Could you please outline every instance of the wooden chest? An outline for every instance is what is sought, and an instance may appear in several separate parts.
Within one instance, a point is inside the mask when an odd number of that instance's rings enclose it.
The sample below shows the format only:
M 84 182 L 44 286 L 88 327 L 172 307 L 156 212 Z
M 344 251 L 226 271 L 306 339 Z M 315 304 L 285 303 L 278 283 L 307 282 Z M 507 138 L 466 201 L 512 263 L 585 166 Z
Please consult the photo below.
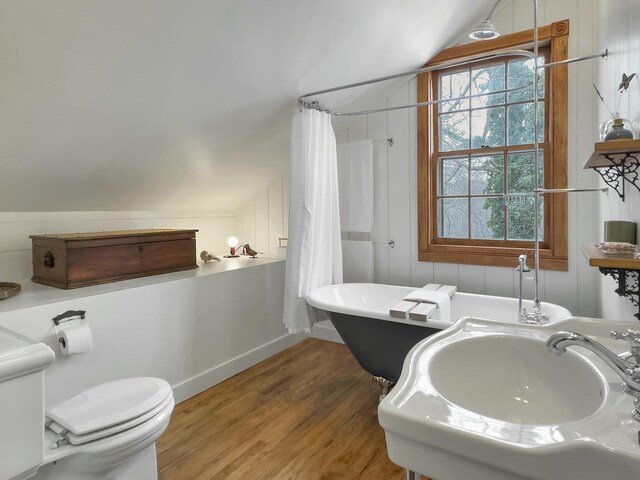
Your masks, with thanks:
M 68 289 L 140 277 L 197 268 L 195 230 L 154 229 L 64 234 L 32 235 L 33 282 L 64 289 Z

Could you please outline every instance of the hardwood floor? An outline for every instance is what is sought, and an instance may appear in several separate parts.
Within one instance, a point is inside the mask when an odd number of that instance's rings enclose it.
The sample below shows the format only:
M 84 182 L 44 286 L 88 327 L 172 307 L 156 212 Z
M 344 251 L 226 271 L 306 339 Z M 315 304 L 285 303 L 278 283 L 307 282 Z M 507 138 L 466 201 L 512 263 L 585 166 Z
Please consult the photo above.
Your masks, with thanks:
M 344 345 L 313 339 L 306 340 L 178 405 L 174 411 L 170 426 L 157 444 L 159 480 L 286 480 L 291 479 L 322 480 L 403 480 L 405 471 L 391 463 L 387 456 L 383 430 L 377 422 L 377 406 L 380 389 L 357 364 Z

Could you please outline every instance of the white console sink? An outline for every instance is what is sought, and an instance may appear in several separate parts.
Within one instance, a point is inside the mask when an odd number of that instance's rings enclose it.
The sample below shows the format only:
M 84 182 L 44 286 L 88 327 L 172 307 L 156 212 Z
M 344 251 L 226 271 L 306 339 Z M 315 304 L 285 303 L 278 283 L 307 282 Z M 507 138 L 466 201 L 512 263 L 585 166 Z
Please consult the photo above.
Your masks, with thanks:
M 625 330 L 636 325 L 629 323 L 619 324 L 591 319 L 571 318 L 546 326 L 525 326 L 468 318 L 450 328 L 419 343 L 407 356 L 398 384 L 379 406 L 379 422 L 385 430 L 389 455 L 394 463 L 415 472 L 440 480 L 458 480 L 464 478 L 479 480 L 554 479 L 599 480 L 603 478 L 640 478 L 640 446 L 638 442 L 639 423 L 632 420 L 633 398 L 622 391 L 620 378 L 598 357 L 588 350 L 572 347 L 560 357 L 549 352 L 544 344 L 550 335 L 561 330 L 570 330 L 588 335 L 618 353 L 628 349 L 628 343 L 609 340 L 608 334 L 611 329 Z

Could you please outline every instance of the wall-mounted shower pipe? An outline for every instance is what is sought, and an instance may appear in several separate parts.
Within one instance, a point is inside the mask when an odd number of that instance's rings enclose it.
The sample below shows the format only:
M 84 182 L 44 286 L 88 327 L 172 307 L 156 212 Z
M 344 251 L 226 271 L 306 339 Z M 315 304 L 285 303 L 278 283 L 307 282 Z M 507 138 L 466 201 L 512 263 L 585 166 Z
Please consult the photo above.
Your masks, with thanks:
M 408 108 L 413 108 L 466 99 L 498 93 L 506 93 L 528 88 L 533 82 L 527 84 L 523 86 L 505 90 L 501 90 L 469 96 L 452 98 L 439 101 L 424 102 L 400 106 L 396 106 L 356 112 L 342 112 L 332 111 L 324 107 L 317 101 L 306 100 L 310 97 L 358 87 L 408 76 L 412 76 L 444 68 L 462 66 L 485 60 L 507 56 L 523 56 L 534 59 L 533 53 L 525 50 L 500 50 L 489 54 L 485 53 L 473 56 L 467 57 L 462 61 L 455 61 L 443 62 L 439 64 L 388 76 L 368 80 L 303 94 L 298 99 L 299 107 L 321 110 L 335 116 L 356 116 Z M 601 53 L 576 57 L 565 60 L 538 66 L 538 68 L 551 68 L 556 66 L 598 58 L 608 58 L 608 49 Z
M 364 111 L 348 112 L 335 112 L 322 107 L 316 102 L 311 102 L 311 104 L 303 104 L 300 106 L 305 106 L 327 112 L 334 116 L 357 116 L 367 114 L 384 112 L 417 107 L 435 105 L 443 103 L 447 103 L 460 100 L 466 100 L 494 94 L 509 93 L 525 89 L 532 86 L 534 82 L 530 82 L 518 87 L 465 96 L 443 99 L 398 106 L 386 107 Z M 529 58 L 533 58 L 531 52 L 516 50 L 509 52 L 509 56 L 514 56 L 521 55 Z
M 533 193 L 537 195 L 540 194 L 568 193 L 591 192 L 597 192 L 608 193 L 609 187 L 598 187 L 596 188 L 569 188 L 539 189 L 535 189 Z
M 354 112 L 342 112 L 332 111 L 322 106 L 316 101 L 308 101 L 307 98 L 333 92 L 390 80 L 407 76 L 412 76 L 444 68 L 467 65 L 484 60 L 506 56 L 525 56 L 532 59 L 536 57 L 531 52 L 520 50 L 505 50 L 487 54 L 468 57 L 463 62 L 444 62 L 435 66 L 431 66 L 398 74 L 392 75 L 318 91 L 307 93 L 298 98 L 299 107 L 315 109 L 327 112 L 334 116 L 355 116 L 409 108 L 414 108 L 459 100 L 463 100 L 498 93 L 507 93 L 527 88 L 532 85 L 532 82 L 520 87 L 505 90 L 501 90 L 469 96 L 452 98 L 439 101 L 426 102 Z M 582 56 L 538 66 L 538 68 L 549 68 L 561 65 L 597 58 L 608 58 L 608 49 L 601 53 Z
M 538 58 L 539 49 L 538 40 L 538 0 L 532 0 L 534 9 L 533 28 L 534 78 L 534 94 L 533 111 L 534 133 L 534 189 L 538 187 L 539 183 L 539 158 L 538 117 L 539 91 L 538 78 L 539 80 Z M 540 304 L 539 287 L 540 253 L 539 222 L 539 195 L 534 195 L 534 224 L 535 266 L 534 279 L 535 283 L 533 312 L 537 317 L 541 312 Z

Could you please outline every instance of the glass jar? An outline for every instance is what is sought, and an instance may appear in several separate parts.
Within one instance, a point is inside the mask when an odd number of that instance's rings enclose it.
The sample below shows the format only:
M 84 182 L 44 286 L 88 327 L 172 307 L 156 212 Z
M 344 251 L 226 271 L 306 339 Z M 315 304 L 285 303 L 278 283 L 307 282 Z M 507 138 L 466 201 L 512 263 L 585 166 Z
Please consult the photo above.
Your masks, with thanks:
M 612 114 L 612 116 L 605 121 L 601 123 L 600 128 L 599 126 L 600 141 L 605 141 L 608 134 L 612 131 L 615 119 L 620 119 L 624 125 L 630 126 L 631 123 L 628 119 L 622 118 L 620 114 L 616 112 Z M 628 130 L 623 128 L 627 132 L 631 133 L 632 137 L 623 137 L 626 138 L 633 138 L 633 134 Z
M 605 141 L 617 140 L 624 139 L 633 139 L 633 133 L 630 131 L 624 128 L 624 120 L 620 118 L 613 119 L 613 124 L 611 130 L 606 134 Z

